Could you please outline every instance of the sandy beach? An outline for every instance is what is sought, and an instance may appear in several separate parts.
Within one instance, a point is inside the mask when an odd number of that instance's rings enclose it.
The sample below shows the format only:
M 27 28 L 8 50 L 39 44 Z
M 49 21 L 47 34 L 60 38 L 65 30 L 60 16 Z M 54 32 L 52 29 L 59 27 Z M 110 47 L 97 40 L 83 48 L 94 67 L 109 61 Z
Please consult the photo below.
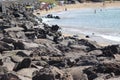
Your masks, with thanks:
M 67 8 L 67 10 L 72 10 L 84 8 L 95 8 L 95 9 L 99 8 L 103 8 L 104 6 L 104 8 L 115 7 L 120 7 L 120 2 L 116 1 L 111 3 L 110 2 L 100 3 L 91 3 L 93 2 L 86 3 L 82 3 L 72 4 L 61 6 L 57 6 L 52 9 L 47 11 L 43 10 L 39 10 L 34 12 L 35 15 L 41 15 L 42 16 L 47 14 L 57 12 L 55 13 L 65 11 L 65 8 Z M 118 44 L 118 42 L 114 42 L 114 41 L 107 40 L 101 37 L 92 35 L 88 35 L 90 36 L 90 38 L 86 38 L 86 35 L 82 34 L 77 35 L 80 37 L 78 38 L 85 39 L 86 39 L 97 42 L 97 44 L 101 46 L 105 46 L 114 44 Z M 63 32 L 63 36 L 72 36 L 77 34 L 67 34 Z M 41 14 L 36 14 L 39 13 Z
M 78 34 L 77 37 L 78 35 L 79 39 L 85 39 L 89 41 L 92 41 L 99 45 L 104 47 L 105 46 L 116 44 L 119 44 L 119 42 L 117 42 L 105 39 L 99 36 L 91 35 L 87 35 L 80 33 L 82 34 Z M 64 37 L 73 36 L 75 35 L 76 36 L 76 34 L 69 34 L 63 33 L 63 35 Z M 89 38 L 86 38 L 86 36 L 89 36 Z
M 103 2 L 99 3 L 91 3 L 93 2 L 86 3 L 82 3 L 72 4 L 61 6 L 57 6 L 52 9 L 47 11 L 45 10 L 38 10 L 34 11 L 34 14 L 37 15 L 37 13 L 41 13 L 38 15 L 44 15 L 50 13 L 56 12 L 60 12 L 65 10 L 66 7 L 68 9 L 66 10 L 71 10 L 83 8 L 97 8 L 110 7 L 120 7 L 120 2 L 118 1 L 116 1 L 111 3 L 109 2 L 101 3 Z

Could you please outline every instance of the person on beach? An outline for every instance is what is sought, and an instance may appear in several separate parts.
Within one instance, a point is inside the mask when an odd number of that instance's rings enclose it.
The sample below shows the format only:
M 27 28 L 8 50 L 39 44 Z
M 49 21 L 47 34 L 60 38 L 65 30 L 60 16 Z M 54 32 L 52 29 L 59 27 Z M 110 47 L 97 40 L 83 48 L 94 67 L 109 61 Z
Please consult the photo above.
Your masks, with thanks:
M 103 1 L 103 7 L 105 5 L 105 1 Z
M 65 8 L 65 11 L 67 11 L 67 8 Z

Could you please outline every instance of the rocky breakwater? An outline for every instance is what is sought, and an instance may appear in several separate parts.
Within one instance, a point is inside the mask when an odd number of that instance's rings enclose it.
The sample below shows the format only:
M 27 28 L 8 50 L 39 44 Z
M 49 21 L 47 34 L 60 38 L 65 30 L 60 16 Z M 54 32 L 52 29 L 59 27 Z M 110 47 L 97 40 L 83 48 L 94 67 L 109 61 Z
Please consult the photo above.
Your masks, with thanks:
M 37 20 L 36 16 L 29 12 L 20 10 L 15 7 L 11 7 L 7 9 L 9 10 L 8 14 L 4 14 L 0 11 L 0 80 L 107 80 L 105 79 L 111 80 L 116 79 L 114 80 L 119 80 L 120 78 L 120 65 L 119 61 L 120 53 L 120 46 L 118 45 L 112 45 L 104 47 L 99 46 L 96 42 L 90 41 L 84 39 L 80 39 L 75 37 L 63 37 L 61 32 L 60 31 L 60 27 L 57 25 L 50 26 L 41 22 L 38 23 Z

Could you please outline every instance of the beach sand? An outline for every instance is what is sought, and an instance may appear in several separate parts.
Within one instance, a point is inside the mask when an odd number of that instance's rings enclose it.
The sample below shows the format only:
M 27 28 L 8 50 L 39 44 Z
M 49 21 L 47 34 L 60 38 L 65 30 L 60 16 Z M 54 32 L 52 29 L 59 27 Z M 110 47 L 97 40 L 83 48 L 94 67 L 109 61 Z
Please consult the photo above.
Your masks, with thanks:
M 79 39 L 85 39 L 91 41 L 96 42 L 96 44 L 97 44 L 104 47 L 105 46 L 116 44 L 119 44 L 119 42 L 117 42 L 105 39 L 99 36 L 91 35 L 87 35 L 80 33 L 82 34 L 77 34 Z M 69 34 L 63 33 L 64 38 L 65 37 L 77 35 L 75 34 Z M 86 36 L 89 36 L 89 38 L 86 38 Z
M 91 3 L 93 2 L 87 3 L 82 3 L 72 4 L 61 6 L 57 6 L 52 9 L 48 11 L 42 10 L 43 11 L 39 10 L 34 12 L 35 15 L 42 15 L 40 16 L 48 14 L 55 12 L 58 12 L 65 11 L 65 8 L 67 8 L 67 10 L 73 10 L 83 8 L 95 8 L 95 9 L 99 8 L 103 8 L 104 7 L 104 8 L 115 7 L 120 7 L 120 2 L 118 1 L 116 1 L 111 3 L 109 2 L 105 2 L 104 6 L 103 4 L 104 3 Z M 79 38 L 82 39 L 86 39 L 97 42 L 98 45 L 102 46 L 106 46 L 114 44 L 119 44 L 119 42 L 116 42 L 104 39 L 104 38 L 98 36 L 94 36 L 93 34 L 93 36 L 89 35 L 87 35 L 91 37 L 90 38 L 86 38 L 86 35 L 82 34 L 79 34 Z M 77 34 L 67 34 L 63 32 L 63 36 L 72 36 Z M 39 13 L 41 14 L 36 14 Z
M 111 3 L 109 2 L 105 2 L 105 4 L 101 2 L 102 3 L 95 3 L 91 2 L 87 3 L 83 3 L 71 4 L 66 5 L 62 6 L 57 6 L 52 9 L 47 11 L 45 10 L 38 10 L 34 11 L 34 14 L 37 15 L 37 13 L 41 13 L 38 15 L 43 15 L 55 12 L 58 12 L 65 11 L 65 9 L 70 10 L 78 9 L 83 8 L 96 8 L 94 9 L 98 8 L 109 7 L 120 7 L 120 1 L 116 1 Z M 103 4 L 104 4 L 104 5 L 103 6 Z

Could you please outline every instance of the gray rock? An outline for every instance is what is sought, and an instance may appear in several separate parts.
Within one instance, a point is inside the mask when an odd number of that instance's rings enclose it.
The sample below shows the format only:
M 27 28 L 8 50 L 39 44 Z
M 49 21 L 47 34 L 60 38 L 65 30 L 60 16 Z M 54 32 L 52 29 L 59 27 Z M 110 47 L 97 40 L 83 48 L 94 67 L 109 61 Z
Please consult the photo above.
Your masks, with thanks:
M 13 61 L 17 62 L 15 61 L 19 62 L 20 61 L 25 57 L 31 56 L 30 55 L 32 51 L 24 50 L 12 50 L 10 51 L 3 51 L 1 56 L 0 59 L 3 59 L 7 57 L 11 57 Z
M 26 21 L 22 27 L 26 30 L 29 30 L 33 28 L 34 24 L 32 22 L 28 21 Z
M 32 73 L 38 69 L 35 68 L 25 68 L 20 70 L 16 73 L 18 74 L 20 75 L 18 75 L 21 80 L 32 80 Z
M 44 66 L 48 65 L 48 63 L 44 61 L 33 61 L 31 62 L 38 66 Z
M 15 65 L 14 61 L 13 63 L 10 57 L 5 57 L 7 58 L 2 59 L 3 63 L 4 64 L 2 65 L 8 69 L 8 71 L 12 71 Z
M 8 71 L 8 69 L 6 67 L 0 66 L 0 74 L 3 75 L 7 73 Z
M 62 71 L 55 67 L 52 67 L 52 66 L 48 68 L 44 68 L 38 71 L 34 72 L 34 74 L 32 78 L 32 80 L 58 80 L 56 79 L 60 80 L 62 79 L 65 80 L 73 80 L 72 76 L 68 73 L 66 73 Z
M 31 42 L 17 41 L 19 42 L 14 43 L 15 49 L 20 49 L 25 50 L 29 49 L 28 50 L 36 48 L 40 47 L 39 46 L 38 44 Z
M 99 63 L 99 62 L 96 57 L 97 56 L 91 55 L 90 56 L 88 55 L 84 56 L 82 56 L 76 59 L 76 65 L 80 66 L 80 65 L 84 66 L 88 65 L 87 66 L 91 65 L 95 65 Z
M 15 42 L 15 39 L 6 37 L 5 37 L 2 39 L 0 40 L 7 43 L 11 43 L 10 44 Z
M 11 32 L 18 31 L 16 32 L 24 30 L 23 28 L 19 27 L 14 27 L 10 28 L 4 29 L 5 32 Z
M 81 50 L 86 51 L 88 47 L 83 45 L 70 45 L 70 48 L 77 50 Z
M 0 34 L 0 39 L 4 37 L 4 35 L 1 31 Z
M 3 75 L 0 75 L 0 80 L 21 80 L 19 77 L 12 73 L 7 73 Z
M 2 41 L 0 41 L 0 52 L 4 51 L 13 50 L 14 49 L 13 45 L 11 45 Z
M 72 75 L 73 79 L 74 80 L 88 80 L 87 75 L 83 73 L 82 69 L 83 71 L 82 67 L 71 67 L 73 68 L 69 68 L 65 70 L 67 71 Z
M 100 48 L 100 46 L 95 43 L 96 42 L 86 40 L 84 39 L 80 39 L 82 40 L 78 40 L 78 44 L 81 45 L 87 46 L 88 48 L 87 47 L 86 51 L 90 51 L 94 50 L 98 48 Z
M 120 45 L 109 45 L 111 46 L 107 46 L 101 49 L 103 53 L 103 56 L 109 57 L 113 57 L 114 59 L 114 54 L 120 54 Z
M 115 63 L 111 62 L 113 63 L 108 62 L 110 63 L 105 62 L 107 63 L 102 63 L 92 67 L 88 68 L 84 70 L 84 73 L 86 73 L 88 77 L 88 79 L 92 80 L 100 76 L 98 75 L 101 74 L 105 74 L 103 75 L 108 74 L 110 75 L 105 76 L 106 79 L 109 78 L 116 76 L 119 76 L 120 74 L 120 69 L 119 71 L 120 64 L 119 63 Z M 111 75 L 111 73 L 112 73 L 112 74 Z
M 92 51 L 91 51 L 87 54 L 98 56 L 102 55 L 104 53 L 100 50 L 94 50 Z
M 11 58 L 12 62 L 17 63 L 21 62 L 21 61 L 25 58 L 17 55 L 12 55 Z

